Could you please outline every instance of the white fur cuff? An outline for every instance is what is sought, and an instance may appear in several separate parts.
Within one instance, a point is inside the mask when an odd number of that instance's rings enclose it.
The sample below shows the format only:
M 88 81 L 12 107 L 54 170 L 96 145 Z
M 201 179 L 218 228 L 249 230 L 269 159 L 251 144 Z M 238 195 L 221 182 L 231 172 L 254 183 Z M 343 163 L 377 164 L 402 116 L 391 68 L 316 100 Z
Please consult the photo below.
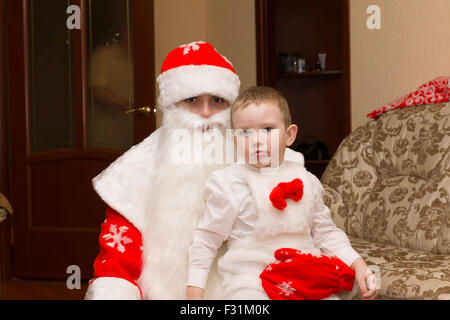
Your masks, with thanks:
M 128 281 L 120 278 L 108 277 L 101 277 L 96 279 L 90 284 L 85 297 L 86 300 L 141 300 L 141 294 L 137 286 L 134 285 Z

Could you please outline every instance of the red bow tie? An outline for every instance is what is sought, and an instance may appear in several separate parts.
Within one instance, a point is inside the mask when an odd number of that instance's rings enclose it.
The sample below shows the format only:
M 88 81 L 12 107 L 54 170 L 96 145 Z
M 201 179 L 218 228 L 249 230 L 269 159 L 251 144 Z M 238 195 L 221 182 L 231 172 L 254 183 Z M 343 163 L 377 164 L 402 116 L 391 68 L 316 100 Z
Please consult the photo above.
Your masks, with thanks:
M 287 205 L 285 199 L 291 199 L 295 201 L 301 200 L 303 196 L 303 181 L 297 178 L 289 182 L 283 182 L 278 184 L 272 191 L 269 197 L 274 207 L 280 210 L 284 210 Z

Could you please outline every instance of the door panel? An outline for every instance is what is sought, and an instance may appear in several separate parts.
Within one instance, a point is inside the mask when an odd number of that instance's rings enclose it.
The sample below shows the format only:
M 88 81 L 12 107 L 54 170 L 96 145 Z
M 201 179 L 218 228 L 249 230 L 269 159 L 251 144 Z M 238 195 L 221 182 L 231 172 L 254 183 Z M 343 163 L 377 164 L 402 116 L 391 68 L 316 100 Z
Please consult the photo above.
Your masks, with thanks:
M 89 130 L 89 148 L 106 148 L 124 150 L 128 149 L 134 143 L 134 118 L 124 114 L 133 104 L 134 97 L 133 84 L 132 24 L 130 1 L 89 0 L 86 15 L 89 19 L 88 24 L 88 64 L 89 86 L 88 116 Z
M 64 16 L 60 12 L 65 12 L 69 1 L 60 1 L 44 0 L 36 1 L 28 0 L 28 30 L 30 97 L 30 122 L 31 148 L 33 153 L 58 149 L 72 148 L 76 147 L 75 134 L 75 112 L 73 78 L 74 73 L 72 60 L 73 48 L 73 35 L 66 26 Z
M 130 147 L 149 135 L 155 128 L 155 115 L 138 113 L 125 114 L 126 110 L 154 105 L 154 89 L 153 16 L 153 1 L 143 0 L 38 0 L 8 0 L 9 49 L 9 79 L 10 87 L 12 201 L 15 209 L 14 222 L 14 276 L 26 278 L 67 278 L 66 270 L 69 265 L 79 265 L 82 278 L 87 279 L 93 277 L 93 263 L 98 251 L 98 237 L 106 206 L 93 190 L 91 180 Z M 81 29 L 69 31 L 66 26 L 67 7 L 74 4 L 82 9 Z
M 78 160 L 65 160 L 53 162 L 47 162 L 31 165 L 31 198 L 37 200 L 32 202 L 31 210 L 33 214 L 31 224 L 35 228 L 45 227 L 54 228 L 92 228 L 96 229 L 99 225 L 99 219 L 98 214 L 92 215 L 79 214 L 82 212 L 102 212 L 104 205 L 95 197 L 90 188 L 81 188 L 78 186 L 89 186 L 92 177 L 96 175 L 104 169 L 105 161 L 96 161 L 84 159 Z

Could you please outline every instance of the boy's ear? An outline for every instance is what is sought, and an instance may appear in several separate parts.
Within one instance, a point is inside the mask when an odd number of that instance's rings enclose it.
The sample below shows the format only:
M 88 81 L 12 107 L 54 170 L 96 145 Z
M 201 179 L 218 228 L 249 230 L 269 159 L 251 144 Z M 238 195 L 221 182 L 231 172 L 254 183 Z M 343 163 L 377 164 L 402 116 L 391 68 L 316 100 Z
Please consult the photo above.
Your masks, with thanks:
M 286 129 L 286 133 L 287 137 L 286 146 L 291 146 L 294 142 L 296 138 L 298 131 L 298 126 L 294 124 L 292 124 Z

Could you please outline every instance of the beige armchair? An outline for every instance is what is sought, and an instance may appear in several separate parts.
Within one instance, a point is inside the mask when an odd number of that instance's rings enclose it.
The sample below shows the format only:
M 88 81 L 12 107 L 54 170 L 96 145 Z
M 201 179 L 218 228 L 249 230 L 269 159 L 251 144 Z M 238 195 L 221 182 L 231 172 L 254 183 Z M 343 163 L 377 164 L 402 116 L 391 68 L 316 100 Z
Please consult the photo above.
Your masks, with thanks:
M 374 265 L 380 268 L 381 280 L 380 298 L 385 299 L 450 299 L 450 102 L 439 104 L 416 106 L 394 110 L 386 113 L 377 120 L 373 120 L 355 130 L 342 143 L 327 168 L 322 178 L 325 204 L 329 207 L 335 223 L 347 233 L 354 248 L 359 252 L 369 265 Z

